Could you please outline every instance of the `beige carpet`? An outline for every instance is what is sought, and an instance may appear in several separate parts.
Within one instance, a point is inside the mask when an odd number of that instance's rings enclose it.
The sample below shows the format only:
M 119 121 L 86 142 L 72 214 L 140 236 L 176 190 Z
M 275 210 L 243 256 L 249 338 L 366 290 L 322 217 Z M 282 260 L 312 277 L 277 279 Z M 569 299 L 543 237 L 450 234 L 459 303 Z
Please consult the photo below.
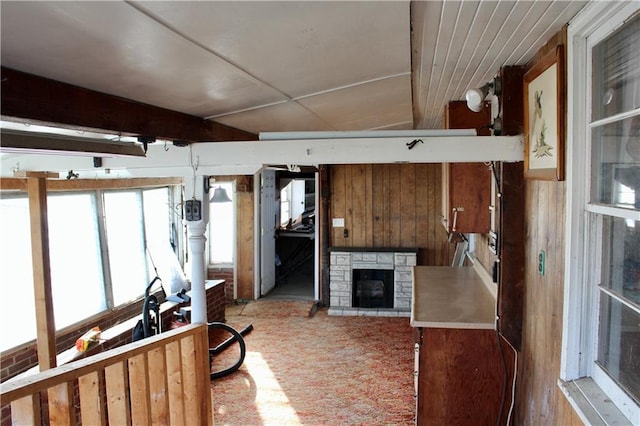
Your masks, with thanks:
M 247 354 L 243 366 L 235 373 L 212 382 L 215 425 L 413 425 L 415 405 L 413 394 L 413 355 L 412 331 L 406 318 L 342 317 L 328 316 L 326 309 L 320 309 L 312 316 L 308 315 L 313 305 L 309 302 L 259 301 L 227 310 L 227 323 L 239 330 L 251 323 L 255 329 L 245 336 Z M 225 360 L 237 356 L 231 347 L 213 361 L 224 365 Z

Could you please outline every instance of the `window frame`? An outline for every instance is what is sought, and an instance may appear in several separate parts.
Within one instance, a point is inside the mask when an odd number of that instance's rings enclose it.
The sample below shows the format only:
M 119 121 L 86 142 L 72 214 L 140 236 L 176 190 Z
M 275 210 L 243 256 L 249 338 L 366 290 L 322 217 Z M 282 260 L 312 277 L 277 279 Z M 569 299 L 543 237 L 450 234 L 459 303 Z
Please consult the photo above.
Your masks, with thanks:
M 56 334 L 73 329 L 86 322 L 133 302 L 140 300 L 144 295 L 144 289 L 147 283 L 142 283 L 140 295 L 130 301 L 114 306 L 112 288 L 112 281 L 110 272 L 105 225 L 104 194 L 110 192 L 126 191 L 135 192 L 140 201 L 139 205 L 142 217 L 143 235 L 146 231 L 145 226 L 143 195 L 145 191 L 163 188 L 167 188 L 168 196 L 167 214 L 171 216 L 181 214 L 176 210 L 175 201 L 180 192 L 181 185 L 171 181 L 157 182 L 162 179 L 154 179 L 155 182 L 144 185 L 129 185 L 126 180 L 114 184 L 110 182 L 95 189 L 87 189 L 81 185 L 76 186 L 74 181 L 68 181 L 64 189 L 48 191 L 47 197 L 68 194 L 89 194 L 93 199 L 95 210 L 95 217 L 97 237 L 99 243 L 103 277 L 102 286 L 105 308 L 77 321 L 61 327 L 56 327 Z M 178 260 L 182 264 L 180 253 L 183 244 L 181 233 L 176 232 L 177 239 L 174 251 Z M 1 197 L 6 198 L 23 198 L 29 200 L 26 192 L 13 193 L 9 191 Z M 154 275 L 153 265 L 147 261 L 147 242 L 145 237 L 145 260 L 147 275 Z M 3 353 L 30 343 L 34 336 L 15 346 L 3 349 Z M 181 220 L 174 220 L 174 224 L 179 224 Z M 165 291 L 169 290 L 165 283 Z
M 636 211 L 590 203 L 590 190 L 591 180 L 590 161 L 591 131 L 594 124 L 599 124 L 601 120 L 591 124 L 591 97 L 592 83 L 591 56 L 594 45 L 616 30 L 640 10 L 638 3 L 628 2 L 613 3 L 604 2 L 589 4 L 573 19 L 568 28 L 568 47 L 567 112 L 571 124 L 567 129 L 567 149 L 566 221 L 563 332 L 559 385 L 578 415 L 585 423 L 640 422 L 640 407 L 596 364 L 598 331 L 599 297 L 602 290 L 588 281 L 595 268 L 588 272 L 588 259 L 599 258 L 603 243 L 592 236 L 602 225 L 602 215 L 639 219 Z

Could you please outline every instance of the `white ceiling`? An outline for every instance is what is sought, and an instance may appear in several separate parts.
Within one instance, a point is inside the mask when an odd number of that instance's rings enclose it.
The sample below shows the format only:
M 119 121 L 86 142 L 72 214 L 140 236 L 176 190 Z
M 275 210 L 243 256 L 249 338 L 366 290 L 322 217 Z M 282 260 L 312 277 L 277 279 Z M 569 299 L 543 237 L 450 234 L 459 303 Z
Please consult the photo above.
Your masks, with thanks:
M 1 64 L 7 67 L 134 100 L 206 118 L 250 132 L 397 129 L 421 129 L 440 128 L 444 105 L 450 100 L 463 99 L 465 90 L 487 83 L 503 65 L 523 65 L 586 3 L 577 1 L 386 1 L 283 1 L 188 1 L 26 2 L 0 1 L 1 25 Z

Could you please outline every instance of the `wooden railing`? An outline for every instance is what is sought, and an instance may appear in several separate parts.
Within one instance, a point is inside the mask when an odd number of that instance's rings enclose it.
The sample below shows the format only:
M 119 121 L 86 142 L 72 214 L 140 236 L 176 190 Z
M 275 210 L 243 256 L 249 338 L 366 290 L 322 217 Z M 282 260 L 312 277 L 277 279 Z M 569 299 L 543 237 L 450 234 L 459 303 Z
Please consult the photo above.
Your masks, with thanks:
M 0 394 L 1 405 L 11 404 L 12 424 L 25 425 L 49 424 L 54 425 L 129 425 L 134 424 L 213 425 L 210 388 L 207 325 L 193 324 L 163 333 L 102 353 L 27 377 L 2 384 Z

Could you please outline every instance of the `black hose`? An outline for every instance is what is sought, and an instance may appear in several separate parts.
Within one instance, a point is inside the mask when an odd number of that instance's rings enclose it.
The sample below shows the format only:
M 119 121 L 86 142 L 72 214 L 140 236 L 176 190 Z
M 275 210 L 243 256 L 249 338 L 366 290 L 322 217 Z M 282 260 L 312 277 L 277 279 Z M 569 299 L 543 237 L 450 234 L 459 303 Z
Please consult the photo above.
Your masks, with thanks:
M 236 341 L 235 336 L 232 336 L 227 339 L 214 348 L 210 348 L 210 354 L 215 355 L 221 352 L 230 346 Z M 250 325 L 240 330 L 239 333 L 243 336 L 253 330 L 253 327 L 250 323 Z
M 220 322 L 212 322 L 208 324 L 208 330 L 217 329 L 222 329 L 232 334 L 232 338 L 238 342 L 240 350 L 240 354 L 238 359 L 235 364 L 228 368 L 215 372 L 211 372 L 210 375 L 211 380 L 217 379 L 223 377 L 236 371 L 242 364 L 244 360 L 246 352 L 246 347 L 245 342 L 241 334 L 236 330 L 230 326 L 224 323 Z M 212 353 L 210 349 L 210 356 Z

